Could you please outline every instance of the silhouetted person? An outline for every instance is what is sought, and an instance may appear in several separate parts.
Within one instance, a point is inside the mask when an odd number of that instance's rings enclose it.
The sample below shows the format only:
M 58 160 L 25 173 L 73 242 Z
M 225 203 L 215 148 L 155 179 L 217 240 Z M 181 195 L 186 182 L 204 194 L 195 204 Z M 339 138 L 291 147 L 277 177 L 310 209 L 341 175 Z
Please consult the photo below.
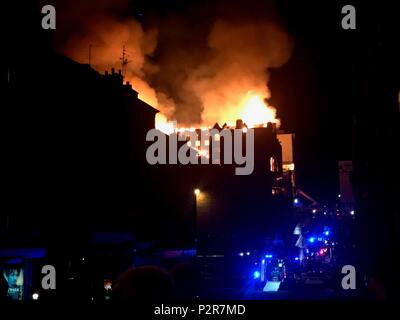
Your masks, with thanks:
M 143 266 L 125 271 L 116 281 L 113 290 L 113 301 L 136 303 L 134 302 L 146 301 L 156 302 L 172 300 L 175 296 L 175 287 L 171 276 L 164 270 L 160 268 L 152 266 Z

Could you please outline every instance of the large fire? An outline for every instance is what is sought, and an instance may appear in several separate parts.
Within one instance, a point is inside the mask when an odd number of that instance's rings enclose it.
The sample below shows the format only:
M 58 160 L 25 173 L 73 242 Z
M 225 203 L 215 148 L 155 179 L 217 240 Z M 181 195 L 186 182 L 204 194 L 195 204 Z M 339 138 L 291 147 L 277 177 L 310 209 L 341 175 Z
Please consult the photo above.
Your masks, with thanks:
M 261 95 L 250 92 L 244 95 L 239 104 L 239 108 L 234 110 L 221 105 L 221 110 L 224 110 L 223 117 L 225 120 L 224 122 L 230 127 L 234 127 L 237 119 L 241 119 L 248 128 L 260 127 L 265 126 L 270 122 L 279 125 L 279 119 L 276 118 L 276 110 L 267 104 Z M 176 121 L 168 121 L 167 117 L 161 113 L 156 114 L 156 128 L 161 131 L 167 134 L 170 134 L 176 131 L 185 130 L 189 128 L 177 128 Z M 203 127 L 211 127 L 216 123 L 205 123 Z M 220 123 L 221 126 L 224 123 Z
M 213 5 L 211 10 L 217 9 L 210 19 L 208 10 L 198 10 L 197 4 L 193 7 L 184 5 L 187 9 L 155 19 L 142 17 L 139 22 L 126 13 L 131 10 L 131 1 L 126 0 L 114 1 L 102 1 L 101 7 L 96 0 L 87 0 L 83 6 L 64 6 L 62 18 L 69 18 L 62 26 L 75 26 L 60 30 L 59 44 L 61 52 L 73 59 L 85 64 L 89 62 L 90 66 L 99 72 L 112 68 L 116 70 L 121 69 L 125 81 L 129 81 L 135 91 L 139 93 L 139 98 L 160 111 L 156 118 L 156 128 L 168 134 L 186 128 L 213 127 L 217 122 L 221 127 L 225 124 L 230 128 L 234 128 L 238 119 L 242 119 L 247 128 L 265 126 L 268 122 L 279 123 L 275 116 L 275 109 L 266 102 L 272 96 L 268 87 L 271 68 L 278 68 L 289 60 L 292 48 L 292 42 L 286 32 L 267 14 L 265 18 L 259 15 L 261 11 L 246 2 L 246 6 L 229 5 L 229 11 Z M 206 13 L 205 23 L 193 24 L 193 13 L 199 22 Z M 146 28 L 141 24 L 146 20 Z M 169 122 L 176 119 L 179 123 Z
M 280 121 L 276 117 L 276 113 L 275 109 L 269 106 L 264 100 L 261 96 L 257 95 L 250 94 L 245 97 L 242 106 L 242 110 L 239 116 L 247 126 L 252 128 L 254 127 L 266 125 L 268 122 L 277 123 Z
M 156 115 L 155 124 L 155 128 L 165 133 L 166 134 L 170 134 L 174 132 L 176 128 L 175 127 L 174 122 L 170 121 L 168 121 L 167 117 L 161 113 L 157 113 Z

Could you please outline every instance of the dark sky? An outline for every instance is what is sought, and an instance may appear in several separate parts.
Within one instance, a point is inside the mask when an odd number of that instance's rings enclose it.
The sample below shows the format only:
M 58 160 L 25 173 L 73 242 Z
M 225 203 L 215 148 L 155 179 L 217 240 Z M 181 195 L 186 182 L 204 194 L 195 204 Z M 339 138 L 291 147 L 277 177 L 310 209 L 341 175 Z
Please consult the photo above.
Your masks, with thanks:
M 395 5 L 387 1 L 378 2 L 358 1 L 284 1 L 277 1 L 280 14 L 287 23 L 288 31 L 295 41 L 294 50 L 290 61 L 272 74 L 270 85 L 273 93 L 272 102 L 277 105 L 283 121 L 283 128 L 296 134 L 297 177 L 300 187 L 320 201 L 334 201 L 338 192 L 338 177 L 337 160 L 352 160 L 352 125 L 354 116 L 369 112 L 374 114 L 382 111 L 384 102 L 379 97 L 376 106 L 365 96 L 373 96 L 374 88 L 385 87 L 384 82 L 390 83 L 394 77 L 399 77 L 394 70 L 398 67 L 398 42 L 400 30 Z M 351 3 L 356 9 L 357 30 L 343 30 L 341 26 L 341 7 Z M 391 65 L 395 60 L 397 65 Z
M 331 202 L 335 200 L 338 192 L 338 174 L 337 161 L 351 159 L 351 132 L 352 118 L 354 111 L 350 98 L 353 88 L 351 83 L 354 46 L 348 43 L 350 38 L 356 38 L 358 30 L 351 30 L 345 31 L 341 29 L 341 11 L 342 5 L 339 1 L 319 2 L 304 1 L 300 2 L 286 1 L 280 1 L 279 7 L 282 15 L 287 22 L 290 35 L 294 38 L 295 44 L 291 59 L 287 64 L 273 72 L 271 78 L 271 86 L 273 94 L 272 103 L 277 105 L 283 121 L 283 129 L 296 134 L 296 169 L 298 186 L 318 200 L 325 202 Z

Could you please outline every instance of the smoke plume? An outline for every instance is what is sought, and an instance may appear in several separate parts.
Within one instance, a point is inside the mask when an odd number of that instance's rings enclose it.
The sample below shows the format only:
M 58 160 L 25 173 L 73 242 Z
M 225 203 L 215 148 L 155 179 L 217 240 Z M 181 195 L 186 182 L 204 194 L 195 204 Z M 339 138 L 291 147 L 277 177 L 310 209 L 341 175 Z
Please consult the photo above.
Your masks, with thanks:
M 82 63 L 89 63 L 89 46 L 91 46 L 91 66 L 101 72 L 113 67 L 117 69 L 121 68 L 122 47 L 125 46 L 128 61 L 125 80 L 130 81 L 141 99 L 158 109 L 170 120 L 176 120 L 183 126 L 204 125 L 208 126 L 216 123 L 232 123 L 241 116 L 244 98 L 253 94 L 268 99 L 271 94 L 268 89 L 269 69 L 283 65 L 290 58 L 291 42 L 287 34 L 277 22 L 271 6 L 252 5 L 250 0 L 234 6 L 229 2 L 216 4 L 212 1 L 187 3 L 179 10 L 171 10 L 166 13 L 161 14 L 155 10 L 145 10 L 137 16 L 136 4 L 127 0 L 110 1 L 102 0 L 93 0 L 75 6 L 65 1 L 59 1 L 63 13 L 57 27 L 58 46 L 64 54 Z M 276 112 L 270 107 L 271 113 Z

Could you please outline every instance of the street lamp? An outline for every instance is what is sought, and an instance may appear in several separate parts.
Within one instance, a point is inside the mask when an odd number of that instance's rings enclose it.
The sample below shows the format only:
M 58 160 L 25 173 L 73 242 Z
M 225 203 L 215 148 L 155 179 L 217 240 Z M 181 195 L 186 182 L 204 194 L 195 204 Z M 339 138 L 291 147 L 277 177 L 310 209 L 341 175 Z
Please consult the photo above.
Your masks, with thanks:
M 194 212 L 193 227 L 193 231 L 194 241 L 198 241 L 196 240 L 197 236 L 197 224 L 198 206 L 198 202 L 200 199 L 200 193 L 201 193 L 200 189 L 197 188 L 195 189 L 194 190 L 195 199 L 194 204 Z

